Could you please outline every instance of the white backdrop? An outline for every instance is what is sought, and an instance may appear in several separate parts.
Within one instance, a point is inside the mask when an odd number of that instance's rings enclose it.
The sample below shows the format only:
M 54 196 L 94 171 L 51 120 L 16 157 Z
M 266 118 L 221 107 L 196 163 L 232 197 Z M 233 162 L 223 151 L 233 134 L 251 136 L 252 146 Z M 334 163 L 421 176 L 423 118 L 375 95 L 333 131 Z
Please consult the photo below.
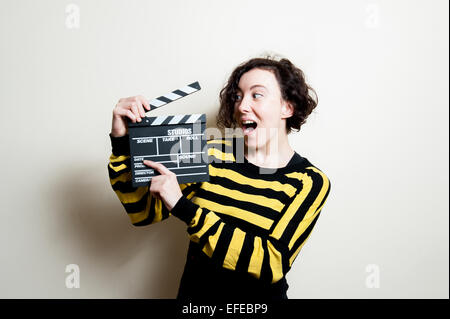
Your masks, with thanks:
M 250 1 L 173 0 L 139 1 L 74 0 L 70 1 L 1 0 L 0 5 L 0 53 L 1 149 L 0 298 L 175 298 L 184 264 L 188 240 L 184 224 L 175 218 L 144 228 L 133 227 L 109 184 L 106 167 L 110 151 L 109 133 L 113 108 L 119 98 L 140 94 L 152 98 L 194 81 L 200 81 L 202 91 L 157 110 L 152 114 L 207 113 L 209 127 L 214 126 L 218 107 L 218 94 L 233 68 L 249 58 L 272 52 L 286 57 L 303 69 L 310 84 L 318 93 L 319 105 L 300 132 L 289 136 L 293 147 L 328 175 L 332 184 L 330 195 L 313 233 L 288 274 L 289 298 L 448 298 L 449 265 L 448 244 L 448 166 L 449 162 L 448 133 L 448 0 L 438 0 Z M 66 266 L 75 263 L 79 268 L 80 288 L 68 288 Z

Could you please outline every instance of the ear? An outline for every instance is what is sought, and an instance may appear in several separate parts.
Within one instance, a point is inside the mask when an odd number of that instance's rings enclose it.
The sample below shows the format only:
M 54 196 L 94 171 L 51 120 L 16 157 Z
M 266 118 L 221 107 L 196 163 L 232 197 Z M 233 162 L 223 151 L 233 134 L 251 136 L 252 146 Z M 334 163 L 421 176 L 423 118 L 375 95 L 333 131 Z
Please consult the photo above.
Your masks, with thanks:
M 292 116 L 294 112 L 294 108 L 292 104 L 289 102 L 284 101 L 282 105 L 281 114 L 282 119 L 284 119 L 288 118 Z

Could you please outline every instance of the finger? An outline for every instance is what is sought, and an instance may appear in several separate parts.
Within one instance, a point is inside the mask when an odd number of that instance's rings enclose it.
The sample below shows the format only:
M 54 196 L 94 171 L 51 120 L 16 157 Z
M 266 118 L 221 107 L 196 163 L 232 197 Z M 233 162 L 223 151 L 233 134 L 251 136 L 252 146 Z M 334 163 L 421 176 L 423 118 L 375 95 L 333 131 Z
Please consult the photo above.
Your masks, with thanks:
M 134 99 L 134 103 L 137 107 L 137 109 L 141 118 L 145 117 L 145 113 L 144 108 L 142 104 L 141 98 L 138 96 L 137 95 Z
M 145 111 L 143 106 L 139 101 L 138 107 L 139 113 L 141 117 L 141 118 L 145 118 Z
M 158 192 L 150 187 L 150 195 L 155 198 L 157 199 L 161 199 L 161 198 Z
M 138 95 L 137 98 L 139 98 L 143 106 L 144 106 L 147 111 L 150 111 L 151 108 L 149 103 L 147 99 L 143 96 L 142 95 Z
M 144 160 L 143 163 L 143 164 L 148 166 L 151 167 L 156 170 L 162 175 L 166 175 L 173 174 L 172 172 L 163 165 L 160 163 L 148 160 Z
M 136 122 L 136 118 L 132 112 L 130 110 L 122 108 L 119 108 L 115 109 L 115 114 L 116 114 L 122 117 L 128 117 L 131 121 Z
M 134 102 L 132 103 L 130 108 L 133 113 L 135 116 L 138 122 L 142 121 L 141 120 L 141 117 L 139 112 L 137 104 Z

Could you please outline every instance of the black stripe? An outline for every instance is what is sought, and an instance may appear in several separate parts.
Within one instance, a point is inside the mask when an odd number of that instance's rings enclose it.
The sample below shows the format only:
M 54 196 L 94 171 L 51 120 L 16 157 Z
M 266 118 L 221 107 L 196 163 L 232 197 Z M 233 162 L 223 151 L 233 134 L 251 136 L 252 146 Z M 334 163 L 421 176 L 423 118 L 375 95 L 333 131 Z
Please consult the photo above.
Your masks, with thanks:
M 170 212 L 167 208 L 163 202 L 162 204 L 162 210 L 161 208 L 162 220 L 163 220 L 169 217 L 169 214 Z
M 172 100 L 167 98 L 163 96 L 161 96 L 157 98 L 159 100 L 163 102 L 168 103 L 172 102 Z
M 129 156 L 128 158 L 122 161 L 114 162 L 110 162 L 111 166 L 116 167 L 121 166 L 119 165 L 125 164 L 127 166 L 131 166 L 131 159 Z
M 199 241 L 199 247 L 203 248 L 203 247 L 208 239 L 208 237 L 214 235 L 217 231 L 221 223 L 221 222 L 219 219 L 215 224 L 210 227 L 200 238 Z
M 246 233 L 245 236 L 244 241 L 239 258 L 236 265 L 236 269 L 234 270 L 241 272 L 248 272 L 248 269 L 252 253 L 253 253 L 254 245 L 254 239 L 255 237 Z
M 165 104 L 162 104 L 161 106 L 161 104 L 157 106 L 152 104 L 150 104 L 152 110 L 156 108 L 162 107 L 163 106 L 167 104 L 166 102 Z M 147 125 L 151 125 L 151 122 L 153 122 L 155 118 L 153 116 L 153 121 L 151 117 L 148 117 L 147 120 L 148 120 Z
M 262 245 L 264 253 L 263 261 L 262 265 L 261 272 L 260 280 L 264 282 L 269 283 L 271 282 L 273 277 L 272 270 L 271 271 L 269 256 L 267 244 L 267 240 L 262 239 Z
M 176 90 L 171 93 L 173 93 L 179 95 L 183 97 L 189 95 L 185 92 L 180 90 Z
M 201 183 L 193 183 L 190 185 L 185 187 L 182 191 L 182 192 L 184 196 L 188 196 L 191 192 L 198 190 L 198 189 L 201 185 Z
M 283 274 L 287 273 L 289 269 L 289 261 L 290 253 L 287 245 L 285 245 L 272 237 L 268 237 L 270 238 L 268 239 L 272 245 L 281 255 L 282 266 L 282 270 Z
M 249 221 L 232 216 L 223 214 L 217 212 L 213 212 L 221 218 L 223 222 L 227 224 L 231 224 L 238 228 L 243 229 L 245 229 L 245 231 L 249 232 L 254 235 L 259 236 L 267 236 L 269 233 L 269 231 L 254 224 L 253 224 Z
M 301 191 L 303 189 L 303 185 L 299 188 L 298 188 L 295 194 L 285 202 L 283 203 L 285 204 L 283 208 L 276 219 L 275 220 L 270 229 L 269 232 L 272 233 L 275 228 L 288 209 L 289 209 L 296 197 Z
M 196 197 L 205 199 L 211 201 L 215 203 L 219 203 L 222 205 L 230 206 L 238 208 L 249 211 L 272 220 L 274 220 L 279 217 L 279 212 L 276 211 L 268 207 L 260 205 L 256 203 L 248 202 L 242 200 L 238 198 L 234 199 L 227 196 L 221 195 L 213 192 L 207 191 L 201 188 L 196 194 Z
M 200 82 L 195 82 L 193 83 L 188 85 L 188 86 L 197 90 L 200 90 L 201 89 L 199 83 Z M 193 91 L 192 93 L 194 93 Z
M 150 204 L 150 208 L 148 216 L 143 220 L 139 222 L 132 224 L 135 226 L 143 226 L 148 225 L 152 223 L 155 217 L 155 211 L 154 207 L 155 203 L 155 200 L 152 196 Z
M 154 198 L 151 198 L 149 214 L 148 215 L 145 219 L 139 222 L 132 224 L 135 226 L 143 226 L 151 224 L 154 220 L 155 216 L 155 212 L 154 208 L 155 200 Z M 147 198 L 148 198 L 148 196 L 144 196 Z
M 196 122 L 206 122 L 206 115 L 204 114 L 202 114 L 197 120 Z
M 288 178 L 284 175 L 281 175 L 276 173 L 274 174 L 260 174 L 259 173 L 258 178 L 266 181 L 272 181 L 279 182 L 282 184 L 288 184 L 294 187 L 296 187 L 297 183 L 292 178 Z M 255 170 L 255 166 L 250 167 L 253 169 L 249 170 L 249 164 L 247 163 L 233 163 L 227 165 L 234 165 L 230 167 L 236 172 L 244 176 L 249 178 L 254 179 L 255 175 L 254 168 Z
M 174 117 L 175 116 L 169 116 L 159 125 L 167 125 Z
M 217 176 L 210 176 L 210 184 L 217 184 L 229 189 L 238 190 L 246 194 L 259 195 L 272 199 L 276 199 L 282 203 L 286 203 L 290 201 L 290 197 L 286 193 L 282 191 L 276 191 L 272 189 L 263 189 L 257 188 L 247 184 L 241 184 L 235 181 L 225 177 Z
M 124 182 L 120 181 L 117 181 L 112 187 L 114 191 L 119 191 L 124 194 L 128 193 L 132 193 L 136 191 L 137 191 L 138 187 L 134 187 L 132 184 L 132 181 L 128 181 Z
M 180 120 L 179 124 L 186 124 L 186 122 L 190 117 L 192 115 L 186 115 Z
M 207 214 L 204 209 L 202 209 L 202 213 L 200 216 L 200 218 L 196 226 L 192 227 L 188 227 L 187 232 L 191 235 L 197 232 L 204 226 L 204 222 Z
M 281 241 L 285 242 L 289 242 L 291 237 L 293 236 L 299 224 L 303 219 L 305 215 L 316 199 L 320 192 L 323 186 L 323 180 L 321 175 L 317 173 L 313 173 L 309 175 L 312 179 L 312 187 L 307 196 L 293 217 L 289 222 L 280 239 Z M 326 199 L 326 195 L 321 202 Z
M 225 223 L 221 233 L 219 237 L 212 256 L 212 259 L 217 265 L 222 266 L 232 238 L 233 234 L 235 228 L 226 224 Z
M 142 198 L 138 201 L 134 203 L 122 203 L 127 213 L 136 213 L 144 210 L 146 207 L 148 196 L 148 192 L 145 194 L 144 194 Z
M 156 121 L 158 117 L 148 117 L 148 122 L 149 120 L 148 125 L 150 126 Z
M 155 204 L 155 198 L 152 197 L 150 200 L 150 210 L 147 217 L 139 222 L 132 224 L 135 226 L 141 226 L 150 225 L 153 221 L 155 218 L 155 208 L 154 210 Z
M 130 172 L 130 166 L 127 166 L 127 167 L 123 169 L 118 171 L 119 172 L 114 171 L 108 164 L 108 170 L 109 178 L 112 179 L 116 178 L 121 175 L 125 173 Z
M 289 255 L 289 258 L 293 255 L 300 245 L 306 240 L 313 229 L 320 215 L 320 211 L 316 216 L 315 218 L 308 227 L 301 235 L 296 241 L 293 246 Z

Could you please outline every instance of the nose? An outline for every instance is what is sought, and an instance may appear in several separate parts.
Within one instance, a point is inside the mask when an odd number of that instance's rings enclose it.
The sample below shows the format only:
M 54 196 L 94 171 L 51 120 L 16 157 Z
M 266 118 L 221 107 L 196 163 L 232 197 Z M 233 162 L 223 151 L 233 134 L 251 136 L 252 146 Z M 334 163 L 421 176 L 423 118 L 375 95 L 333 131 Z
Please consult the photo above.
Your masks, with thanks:
M 245 96 L 239 104 L 238 107 L 238 111 L 241 113 L 249 113 L 251 109 L 250 99 L 249 101 Z

